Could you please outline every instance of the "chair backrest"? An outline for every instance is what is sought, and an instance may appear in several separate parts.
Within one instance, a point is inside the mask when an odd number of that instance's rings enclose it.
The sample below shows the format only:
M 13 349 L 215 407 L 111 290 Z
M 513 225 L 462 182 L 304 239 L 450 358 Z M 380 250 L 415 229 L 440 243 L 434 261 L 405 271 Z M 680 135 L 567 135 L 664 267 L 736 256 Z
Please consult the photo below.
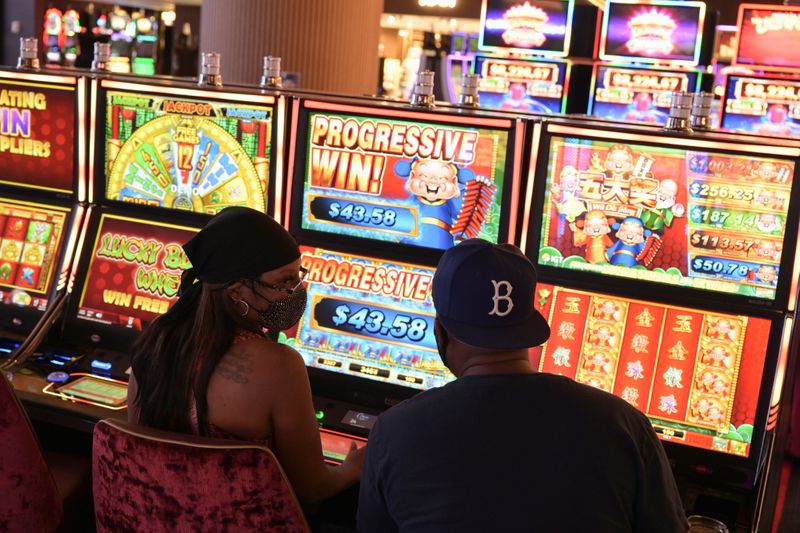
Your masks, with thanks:
M 33 430 L 25 413 L 4 373 L 0 370 L 0 531 L 51 532 L 58 526 L 62 515 L 62 503 L 57 487 L 44 459 Z
M 117 420 L 107 419 L 99 422 L 94 428 L 92 470 L 97 532 L 140 531 L 277 531 L 291 533 L 309 531 L 305 518 L 292 489 L 278 461 L 269 449 L 251 442 L 208 438 L 156 430 Z

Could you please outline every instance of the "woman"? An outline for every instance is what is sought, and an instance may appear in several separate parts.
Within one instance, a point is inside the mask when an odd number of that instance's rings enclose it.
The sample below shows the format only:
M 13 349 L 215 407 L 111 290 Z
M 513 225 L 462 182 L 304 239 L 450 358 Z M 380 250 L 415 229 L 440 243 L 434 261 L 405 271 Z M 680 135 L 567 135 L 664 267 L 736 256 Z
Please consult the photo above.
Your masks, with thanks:
M 355 483 L 360 478 L 364 451 L 352 449 L 341 466 L 325 465 L 304 361 L 294 349 L 275 341 L 280 331 L 297 324 L 305 308 L 306 292 L 302 279 L 299 248 L 291 236 L 268 215 L 243 207 L 230 207 L 218 214 L 183 247 L 192 265 L 182 276 L 179 301 L 145 330 L 134 348 L 129 394 L 129 419 L 135 423 L 172 431 L 256 441 L 266 445 L 275 452 L 301 502 L 307 506 L 328 498 Z

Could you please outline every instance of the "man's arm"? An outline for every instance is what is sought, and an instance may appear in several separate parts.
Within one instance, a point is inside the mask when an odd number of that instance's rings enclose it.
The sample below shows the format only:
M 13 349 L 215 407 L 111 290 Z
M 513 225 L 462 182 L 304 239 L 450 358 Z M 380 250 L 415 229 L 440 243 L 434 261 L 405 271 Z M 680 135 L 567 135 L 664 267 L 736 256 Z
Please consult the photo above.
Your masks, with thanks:
M 391 532 L 399 530 L 391 517 L 386 502 L 384 475 L 385 455 L 387 451 L 381 435 L 379 419 L 370 432 L 360 487 L 357 517 L 357 528 L 360 533 L 383 532 Z
M 685 533 L 688 529 L 688 523 L 680 496 L 668 459 L 662 445 L 647 419 L 642 415 L 645 423 L 641 454 L 643 468 L 639 482 L 636 499 L 634 522 L 634 531 L 638 532 L 659 533 Z

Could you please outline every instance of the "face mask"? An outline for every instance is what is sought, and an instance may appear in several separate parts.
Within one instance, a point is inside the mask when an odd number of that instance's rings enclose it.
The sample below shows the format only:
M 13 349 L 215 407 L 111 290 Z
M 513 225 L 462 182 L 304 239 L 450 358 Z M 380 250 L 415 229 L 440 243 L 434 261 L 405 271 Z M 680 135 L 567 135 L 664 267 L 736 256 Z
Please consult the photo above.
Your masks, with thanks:
M 300 319 L 305 309 L 307 298 L 307 292 L 305 287 L 300 287 L 283 298 L 273 301 L 267 309 L 258 313 L 261 325 L 273 335 L 277 335 L 281 331 L 288 329 L 295 325 Z

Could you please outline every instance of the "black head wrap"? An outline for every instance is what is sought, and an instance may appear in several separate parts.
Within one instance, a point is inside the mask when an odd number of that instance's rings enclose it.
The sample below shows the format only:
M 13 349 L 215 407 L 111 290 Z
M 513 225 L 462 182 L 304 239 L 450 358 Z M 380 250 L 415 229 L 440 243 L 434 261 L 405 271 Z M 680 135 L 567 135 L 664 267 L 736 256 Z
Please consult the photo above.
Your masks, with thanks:
M 299 247 L 290 234 L 269 215 L 247 207 L 230 207 L 223 210 L 209 221 L 204 228 L 182 247 L 193 265 L 182 274 L 179 299 L 172 309 L 192 305 L 200 292 L 200 285 L 197 280 L 218 285 L 243 279 L 253 279 L 265 272 L 280 268 L 300 258 Z

